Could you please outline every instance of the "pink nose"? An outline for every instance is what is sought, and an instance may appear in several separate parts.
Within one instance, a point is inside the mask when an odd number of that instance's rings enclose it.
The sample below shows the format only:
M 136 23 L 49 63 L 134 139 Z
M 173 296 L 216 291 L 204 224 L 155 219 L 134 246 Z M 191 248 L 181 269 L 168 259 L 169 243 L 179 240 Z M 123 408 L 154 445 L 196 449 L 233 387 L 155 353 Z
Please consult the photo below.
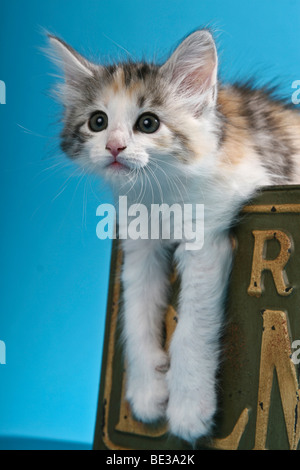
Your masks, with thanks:
M 110 151 L 114 158 L 116 158 L 120 152 L 126 149 L 126 146 L 120 146 L 122 145 L 118 142 L 108 142 L 106 146 L 106 149 Z

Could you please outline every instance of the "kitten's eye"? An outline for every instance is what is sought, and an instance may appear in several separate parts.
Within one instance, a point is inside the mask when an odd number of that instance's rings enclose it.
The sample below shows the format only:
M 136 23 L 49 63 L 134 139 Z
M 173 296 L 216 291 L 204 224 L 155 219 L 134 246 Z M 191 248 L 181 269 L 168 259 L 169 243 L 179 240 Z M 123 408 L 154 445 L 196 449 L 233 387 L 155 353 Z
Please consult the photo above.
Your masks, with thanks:
M 91 131 L 95 132 L 99 132 L 107 128 L 108 123 L 108 119 L 107 115 L 104 112 L 98 111 L 94 113 L 93 113 L 89 120 L 88 124 Z
M 143 113 L 138 119 L 136 125 L 137 130 L 144 133 L 153 133 L 157 131 L 160 125 L 160 122 L 157 116 L 153 114 L 147 113 Z

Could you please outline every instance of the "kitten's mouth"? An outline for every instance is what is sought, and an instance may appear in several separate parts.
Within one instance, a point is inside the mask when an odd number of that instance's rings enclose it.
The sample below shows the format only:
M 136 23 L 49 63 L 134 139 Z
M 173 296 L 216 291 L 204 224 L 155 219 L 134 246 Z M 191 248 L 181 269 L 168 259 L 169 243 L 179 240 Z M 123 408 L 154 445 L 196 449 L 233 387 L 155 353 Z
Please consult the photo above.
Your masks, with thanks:
M 118 172 L 126 170 L 128 171 L 129 169 L 129 167 L 124 163 L 116 159 L 114 160 L 108 164 L 106 168 L 108 168 L 114 171 Z
M 117 161 L 112 162 L 109 166 L 115 168 L 124 168 L 125 166 L 121 163 Z

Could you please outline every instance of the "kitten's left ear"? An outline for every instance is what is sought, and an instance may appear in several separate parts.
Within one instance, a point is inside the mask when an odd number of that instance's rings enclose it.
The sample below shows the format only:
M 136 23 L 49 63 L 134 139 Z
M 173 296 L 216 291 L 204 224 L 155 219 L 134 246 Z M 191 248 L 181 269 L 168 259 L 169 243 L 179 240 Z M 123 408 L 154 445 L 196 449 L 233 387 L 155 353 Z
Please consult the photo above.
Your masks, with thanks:
M 214 40 L 211 34 L 208 30 L 198 30 L 187 37 L 177 48 L 165 64 L 161 68 L 161 72 L 165 75 L 169 76 L 170 81 L 174 84 L 179 93 L 189 98 L 198 98 L 202 103 L 211 104 L 215 103 L 217 91 L 217 75 L 218 61 L 216 48 Z

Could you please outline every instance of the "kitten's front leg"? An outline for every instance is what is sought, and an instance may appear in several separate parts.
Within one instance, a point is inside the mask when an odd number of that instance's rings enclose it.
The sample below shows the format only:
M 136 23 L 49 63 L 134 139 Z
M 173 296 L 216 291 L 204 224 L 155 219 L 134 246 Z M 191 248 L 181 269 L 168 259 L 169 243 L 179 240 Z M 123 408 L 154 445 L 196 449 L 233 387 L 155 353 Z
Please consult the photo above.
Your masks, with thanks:
M 226 235 L 216 237 L 210 234 L 206 236 L 206 240 L 202 249 L 198 251 L 186 251 L 184 245 L 180 245 L 176 254 L 179 272 L 181 276 L 181 291 L 178 324 L 172 339 L 170 350 L 171 360 L 171 366 L 167 376 L 170 393 L 167 414 L 171 432 L 176 435 L 188 441 L 193 442 L 198 438 L 209 433 L 212 426 L 217 403 L 216 396 L 216 376 L 219 360 L 219 340 L 220 332 L 223 322 L 223 300 L 229 275 L 232 255 L 231 245 Z
M 123 242 L 124 262 L 122 276 L 124 291 L 124 321 L 123 330 L 127 363 L 127 382 L 126 397 L 130 404 L 134 415 L 138 419 L 145 422 L 154 421 L 164 416 L 168 398 L 168 392 L 166 378 L 166 373 L 169 367 L 169 359 L 162 347 L 163 322 L 166 309 L 168 290 L 168 258 L 159 241 L 145 240 L 127 240 Z

